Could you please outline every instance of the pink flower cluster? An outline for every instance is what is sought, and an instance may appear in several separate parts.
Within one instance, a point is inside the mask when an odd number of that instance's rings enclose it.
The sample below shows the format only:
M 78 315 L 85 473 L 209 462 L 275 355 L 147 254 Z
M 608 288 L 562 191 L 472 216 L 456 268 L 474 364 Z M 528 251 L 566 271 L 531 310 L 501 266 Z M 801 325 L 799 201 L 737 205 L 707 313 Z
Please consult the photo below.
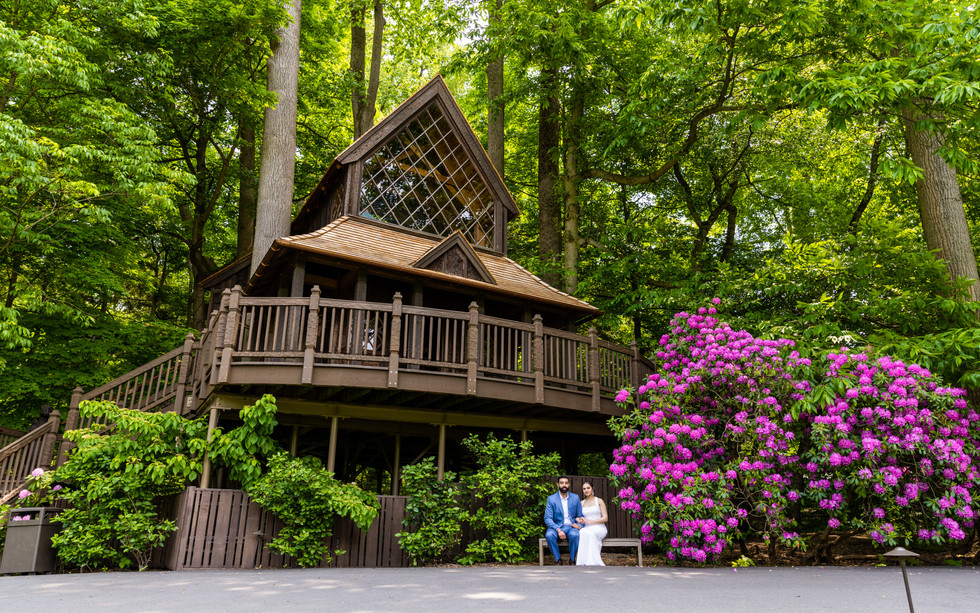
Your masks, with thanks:
M 622 442 L 609 469 L 620 488 L 618 503 L 643 521 L 642 540 L 666 546 L 669 557 L 711 562 L 739 537 L 754 534 L 792 546 L 803 544 L 796 528 L 803 509 L 823 515 L 826 526 L 864 529 L 882 544 L 903 537 L 937 541 L 963 538 L 977 517 L 977 506 L 970 494 L 980 483 L 977 465 L 980 436 L 977 414 L 966 406 L 962 390 L 940 387 L 927 370 L 885 357 L 874 360 L 865 354 L 839 350 L 814 363 L 797 352 L 793 340 L 760 340 L 717 319 L 714 306 L 676 315 L 655 356 L 662 368 L 634 391 L 622 390 L 615 398 L 633 409 L 612 423 Z

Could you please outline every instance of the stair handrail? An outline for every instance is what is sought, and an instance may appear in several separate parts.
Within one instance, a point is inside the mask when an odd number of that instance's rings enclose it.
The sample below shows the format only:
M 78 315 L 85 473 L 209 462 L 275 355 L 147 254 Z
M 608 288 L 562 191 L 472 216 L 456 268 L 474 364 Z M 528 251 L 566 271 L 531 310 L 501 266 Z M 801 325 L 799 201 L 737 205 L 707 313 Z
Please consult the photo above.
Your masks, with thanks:
M 55 460 L 55 446 L 57 442 L 60 425 L 60 413 L 55 409 L 44 424 L 36 429 L 29 432 L 0 450 L 0 469 L 3 473 L 12 472 L 15 486 L 1 493 L 0 504 L 5 504 L 12 499 L 23 489 L 32 470 L 39 467 L 46 471 L 50 470 Z M 21 458 L 10 466 L 11 460 L 17 453 L 23 451 L 25 455 L 30 446 L 40 440 L 40 448 L 37 455 L 37 466 L 32 466 L 27 457 Z
M 154 368 L 183 354 L 184 350 L 184 346 L 178 346 L 177 348 L 129 372 L 124 374 L 101 386 L 83 394 L 81 400 L 90 400 L 104 394 L 109 391 L 119 387 L 137 377 L 148 372 Z

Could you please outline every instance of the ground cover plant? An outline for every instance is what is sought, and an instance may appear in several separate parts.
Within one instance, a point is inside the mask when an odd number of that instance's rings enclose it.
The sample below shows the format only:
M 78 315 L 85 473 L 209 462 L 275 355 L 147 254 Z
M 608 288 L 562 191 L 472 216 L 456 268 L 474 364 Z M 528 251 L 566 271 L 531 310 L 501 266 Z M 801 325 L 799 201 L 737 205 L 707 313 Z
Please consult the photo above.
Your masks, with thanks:
M 973 539 L 978 508 L 980 423 L 976 412 L 967 406 L 964 390 L 946 387 L 925 368 L 855 348 L 821 352 L 817 347 L 799 347 L 790 339 L 763 340 L 728 326 L 712 307 L 675 315 L 655 357 L 662 367 L 636 390 L 622 390 L 616 398 L 631 408 L 626 415 L 611 422 L 622 443 L 610 468 L 619 489 L 618 502 L 642 521 L 642 539 L 666 548 L 668 559 L 709 563 L 735 545 L 744 552 L 747 538 L 767 541 L 771 560 L 777 543 L 794 548 L 812 548 L 820 556 L 834 530 L 845 535 L 865 533 L 880 546 L 909 545 L 926 548 Z

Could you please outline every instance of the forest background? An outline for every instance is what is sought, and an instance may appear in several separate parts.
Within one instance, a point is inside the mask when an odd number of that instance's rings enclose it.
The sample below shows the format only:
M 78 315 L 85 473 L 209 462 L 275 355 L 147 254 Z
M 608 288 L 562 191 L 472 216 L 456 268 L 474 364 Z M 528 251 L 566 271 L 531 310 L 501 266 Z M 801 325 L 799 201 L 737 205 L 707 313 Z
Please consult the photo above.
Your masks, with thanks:
M 649 355 L 674 314 L 722 298 L 727 320 L 758 335 L 797 338 L 803 347 L 860 347 L 920 363 L 976 396 L 980 381 L 975 251 L 980 225 L 980 166 L 974 154 L 980 138 L 980 23 L 972 2 L 833 0 L 308 0 L 285 6 L 278 0 L 8 0 L 0 9 L 0 425 L 26 428 L 44 403 L 64 409 L 76 384 L 88 390 L 170 350 L 204 321 L 206 297 L 196 284 L 225 264 L 250 253 L 255 229 L 265 109 L 278 101 L 267 89 L 267 65 L 291 14 L 301 16 L 293 210 L 297 210 L 339 151 L 438 73 L 443 75 L 523 212 L 510 227 L 509 256 L 553 284 L 604 309 L 599 334 L 626 345 L 635 339 Z

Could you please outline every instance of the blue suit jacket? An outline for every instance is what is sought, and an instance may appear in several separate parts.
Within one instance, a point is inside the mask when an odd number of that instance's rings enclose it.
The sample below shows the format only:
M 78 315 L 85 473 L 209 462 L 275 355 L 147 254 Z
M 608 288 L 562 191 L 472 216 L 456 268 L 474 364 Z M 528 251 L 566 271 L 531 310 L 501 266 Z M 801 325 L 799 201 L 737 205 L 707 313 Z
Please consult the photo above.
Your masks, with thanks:
M 562 507 L 561 493 L 557 492 L 548 497 L 544 518 L 544 522 L 548 528 L 557 530 L 564 524 L 564 515 Z M 577 494 L 570 492 L 568 494 L 568 510 L 571 523 L 575 523 L 577 518 L 583 516 L 581 501 Z

